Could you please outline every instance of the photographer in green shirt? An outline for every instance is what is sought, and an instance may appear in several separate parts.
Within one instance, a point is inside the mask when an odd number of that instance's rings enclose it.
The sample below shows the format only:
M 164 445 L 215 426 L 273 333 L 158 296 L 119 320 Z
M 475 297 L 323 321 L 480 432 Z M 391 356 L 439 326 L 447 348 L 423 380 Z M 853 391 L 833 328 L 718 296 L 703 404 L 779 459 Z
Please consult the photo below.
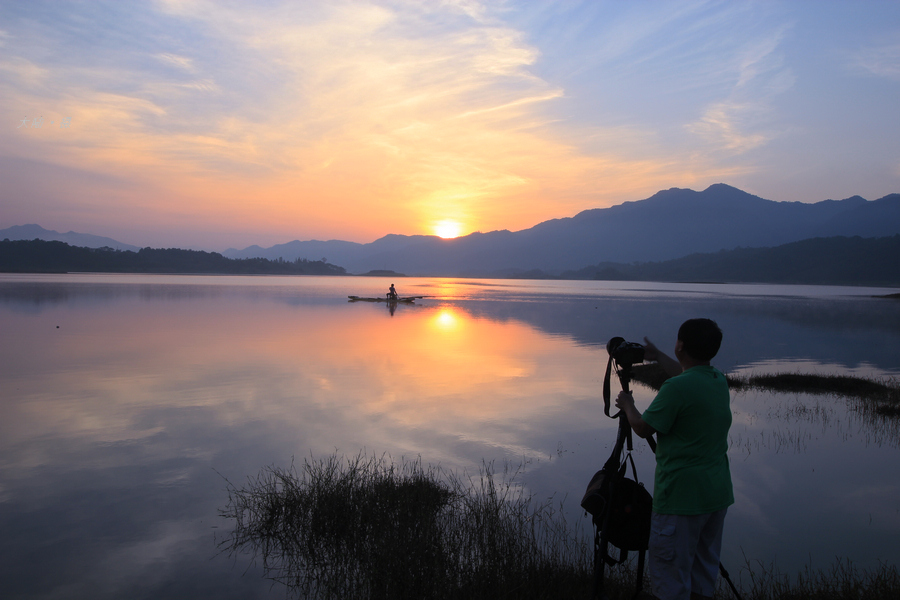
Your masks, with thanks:
M 720 348 L 722 334 L 717 324 L 710 319 L 691 319 L 682 324 L 675 347 L 675 360 L 666 355 L 645 338 L 645 360 L 658 362 L 670 376 L 643 415 L 635 408 L 633 395 L 622 390 L 615 403 L 623 411 L 636 434 L 645 438 L 657 433 L 656 467 L 649 553 L 649 566 L 652 592 L 660 600 L 680 600 L 712 598 L 715 589 L 726 509 L 734 502 L 728 457 L 728 433 L 732 420 L 729 392 L 725 376 L 709 364 Z

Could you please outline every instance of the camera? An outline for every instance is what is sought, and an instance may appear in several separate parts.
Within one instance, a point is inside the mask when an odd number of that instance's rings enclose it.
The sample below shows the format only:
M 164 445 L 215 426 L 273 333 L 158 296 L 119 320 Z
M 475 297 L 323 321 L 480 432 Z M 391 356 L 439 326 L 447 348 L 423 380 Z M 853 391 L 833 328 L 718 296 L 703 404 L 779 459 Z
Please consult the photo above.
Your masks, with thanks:
M 610 339 L 607 345 L 607 350 L 611 359 L 615 361 L 617 366 L 621 369 L 628 369 L 635 364 L 644 362 L 644 348 L 640 343 L 628 342 L 623 338 L 619 337 L 615 337 Z

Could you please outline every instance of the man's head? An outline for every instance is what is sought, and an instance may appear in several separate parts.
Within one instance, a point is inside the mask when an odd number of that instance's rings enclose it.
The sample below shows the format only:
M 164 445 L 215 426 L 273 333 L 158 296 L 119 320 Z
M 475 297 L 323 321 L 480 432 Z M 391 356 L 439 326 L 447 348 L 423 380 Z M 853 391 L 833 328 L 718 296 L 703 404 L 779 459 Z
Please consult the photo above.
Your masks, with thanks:
M 717 353 L 720 347 L 722 339 L 722 333 L 717 324 L 713 320 L 702 318 L 687 320 L 682 324 L 678 332 L 678 345 L 681 351 L 697 362 L 709 362 Z

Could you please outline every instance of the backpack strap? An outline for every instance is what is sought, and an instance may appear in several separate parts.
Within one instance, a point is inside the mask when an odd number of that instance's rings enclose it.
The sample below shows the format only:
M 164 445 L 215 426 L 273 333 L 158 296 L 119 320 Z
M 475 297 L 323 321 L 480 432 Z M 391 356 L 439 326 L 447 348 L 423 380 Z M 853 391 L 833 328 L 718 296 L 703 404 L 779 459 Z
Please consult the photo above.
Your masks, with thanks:
M 645 566 L 645 562 L 646 550 L 640 550 L 638 554 L 638 560 L 636 578 L 636 587 L 634 597 L 633 595 L 634 600 L 637 600 L 641 593 L 643 588 L 643 578 Z M 636 466 L 631 452 L 628 452 L 622 466 L 621 474 L 623 477 L 627 468 L 627 464 L 630 460 L 633 478 L 636 483 L 638 479 L 636 472 Z

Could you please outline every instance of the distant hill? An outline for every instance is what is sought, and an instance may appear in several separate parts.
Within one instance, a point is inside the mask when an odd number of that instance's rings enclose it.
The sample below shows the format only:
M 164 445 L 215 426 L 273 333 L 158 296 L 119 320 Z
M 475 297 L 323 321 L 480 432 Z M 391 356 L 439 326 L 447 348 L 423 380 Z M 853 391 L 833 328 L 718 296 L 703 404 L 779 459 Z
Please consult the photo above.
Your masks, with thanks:
M 696 254 L 670 261 L 629 264 L 605 263 L 562 274 L 568 279 L 634 280 L 639 281 L 777 283 L 827 285 L 860 285 L 900 287 L 900 235 L 879 238 L 843 237 L 815 238 L 769 248 L 742 248 L 714 253 Z
M 678 188 L 662 191 L 649 198 L 602 209 L 586 210 L 572 217 L 546 221 L 526 230 L 477 233 L 450 240 L 429 236 L 389 235 L 366 245 L 343 241 L 296 241 L 267 248 L 228 249 L 224 254 L 233 258 L 259 257 L 292 259 L 323 257 L 355 274 L 376 270 L 392 270 L 410 275 L 507 277 L 535 271 L 555 275 L 604 262 L 624 263 L 668 260 L 694 254 L 739 248 L 771 247 L 816 237 L 835 236 L 885 237 L 900 234 L 900 193 L 872 201 L 856 196 L 839 201 L 827 200 L 815 203 L 777 202 L 763 199 L 724 184 L 716 184 L 701 192 Z
M 413 275 L 481 277 L 556 277 L 583 269 L 586 265 L 662 262 L 692 255 L 744 248 L 769 248 L 818 237 L 888 237 L 900 234 L 900 194 L 892 194 L 871 202 L 857 195 L 843 200 L 825 200 L 817 203 L 777 202 L 761 198 L 724 184 L 715 184 L 701 192 L 675 188 L 658 192 L 649 198 L 602 209 L 587 210 L 570 217 L 550 220 L 521 231 L 491 231 L 448 240 L 433 236 L 388 235 L 368 244 L 336 240 L 295 241 L 266 248 L 251 246 L 242 250 L 230 248 L 223 253 L 226 258 L 319 262 L 342 266 L 350 273 L 393 272 Z M 59 240 L 74 246 L 138 251 L 138 248 L 108 238 L 72 232 L 61 234 L 32 224 L 0 230 L 0 240 Z
M 826 284 L 900 287 L 900 235 L 879 238 L 843 237 L 815 238 L 769 248 L 744 248 L 692 255 L 668 261 L 624 264 L 607 262 L 554 276 L 539 270 L 523 272 L 515 276 L 535 279 L 548 278 L 685 282 Z M 0 272 L 31 273 L 94 272 L 131 273 L 268 274 L 347 275 L 343 268 L 321 261 L 296 260 L 292 262 L 257 258 L 229 259 L 217 253 L 174 249 L 142 249 L 137 252 L 77 247 L 60 242 L 0 240 Z M 396 272 L 376 272 L 370 274 L 400 276 Z
M 38 239 L 46 241 L 59 241 L 74 246 L 92 248 L 101 248 L 106 247 L 118 250 L 126 250 L 137 251 L 140 247 L 125 244 L 111 238 L 73 232 L 61 233 L 51 230 L 47 230 L 35 224 L 15 226 L 0 230 L 0 240 L 8 239 L 12 241 L 19 240 L 31 240 Z
M 56 241 L 3 239 L 0 243 L 0 272 L 15 273 L 56 273 L 79 272 L 211 274 L 279 274 L 302 275 L 346 275 L 344 268 L 320 261 L 308 261 L 303 259 L 287 262 L 257 258 L 245 259 L 228 259 L 220 254 L 193 250 L 144 248 L 137 251 L 79 247 Z

